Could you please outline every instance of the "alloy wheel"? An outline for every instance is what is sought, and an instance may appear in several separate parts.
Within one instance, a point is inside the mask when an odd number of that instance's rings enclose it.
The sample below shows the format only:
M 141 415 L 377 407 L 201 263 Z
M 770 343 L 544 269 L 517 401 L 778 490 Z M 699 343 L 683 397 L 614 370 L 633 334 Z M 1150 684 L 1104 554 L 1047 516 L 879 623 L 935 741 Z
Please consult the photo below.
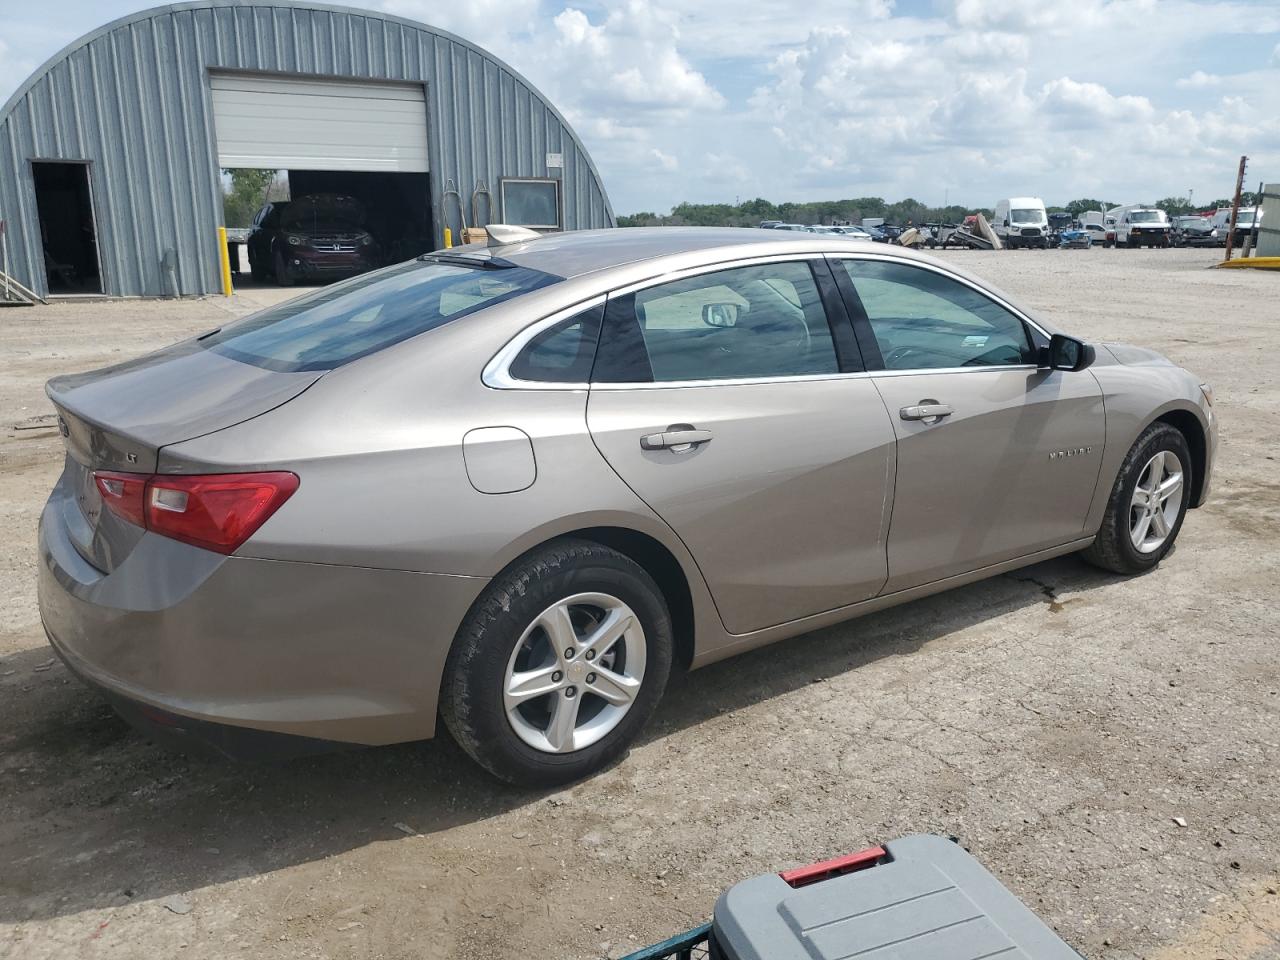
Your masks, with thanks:
M 624 601 L 604 593 L 581 593 L 559 600 L 543 611 L 523 633 L 508 662 L 503 687 L 504 708 L 513 731 L 527 745 L 544 753 L 568 753 L 586 748 L 611 732 L 631 710 L 643 682 L 646 658 L 646 640 L 639 618 Z
M 1181 461 L 1172 451 L 1161 450 L 1154 455 L 1139 475 L 1130 503 L 1130 537 L 1134 547 L 1141 553 L 1153 553 L 1165 544 L 1177 522 L 1182 502 L 1183 473 Z

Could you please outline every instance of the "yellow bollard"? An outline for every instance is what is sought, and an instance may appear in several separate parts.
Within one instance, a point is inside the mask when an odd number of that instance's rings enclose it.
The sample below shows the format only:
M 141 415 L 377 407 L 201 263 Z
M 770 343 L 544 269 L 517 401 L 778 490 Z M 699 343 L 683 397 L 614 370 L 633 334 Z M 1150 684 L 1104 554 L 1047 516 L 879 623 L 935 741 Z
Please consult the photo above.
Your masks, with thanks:
M 450 228 L 446 226 L 443 231 L 444 247 L 447 248 L 452 248 L 452 232 Z
M 227 232 L 225 226 L 218 226 L 219 251 L 223 294 L 229 298 L 233 293 L 229 252 L 227 242 Z

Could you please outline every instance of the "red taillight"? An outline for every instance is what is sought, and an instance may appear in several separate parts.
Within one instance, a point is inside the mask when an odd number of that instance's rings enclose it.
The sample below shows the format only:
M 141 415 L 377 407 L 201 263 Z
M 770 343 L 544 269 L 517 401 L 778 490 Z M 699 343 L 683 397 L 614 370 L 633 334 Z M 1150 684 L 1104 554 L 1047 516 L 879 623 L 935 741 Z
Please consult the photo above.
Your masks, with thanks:
M 105 506 L 123 519 L 138 526 L 145 526 L 145 490 L 148 479 L 148 475 L 99 471 L 94 473 L 94 481 Z
M 122 518 L 162 535 L 219 553 L 230 554 L 245 542 L 298 489 L 299 479 L 293 472 L 275 472 L 186 476 L 124 474 L 95 472 L 95 481 L 106 505 Z

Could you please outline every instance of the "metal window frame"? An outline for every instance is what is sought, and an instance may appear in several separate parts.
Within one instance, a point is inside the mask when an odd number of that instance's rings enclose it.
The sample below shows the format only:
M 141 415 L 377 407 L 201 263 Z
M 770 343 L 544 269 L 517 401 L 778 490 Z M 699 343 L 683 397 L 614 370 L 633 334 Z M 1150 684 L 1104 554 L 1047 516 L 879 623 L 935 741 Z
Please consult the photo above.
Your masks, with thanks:
M 510 223 L 507 217 L 507 206 L 506 187 L 508 183 L 549 183 L 555 186 L 556 197 L 555 201 L 558 222 L 554 224 L 533 224 L 523 223 L 511 225 L 524 227 L 537 230 L 564 231 L 564 207 L 562 182 L 560 178 L 548 177 L 500 177 L 499 182 L 499 199 L 502 219 L 502 223 Z

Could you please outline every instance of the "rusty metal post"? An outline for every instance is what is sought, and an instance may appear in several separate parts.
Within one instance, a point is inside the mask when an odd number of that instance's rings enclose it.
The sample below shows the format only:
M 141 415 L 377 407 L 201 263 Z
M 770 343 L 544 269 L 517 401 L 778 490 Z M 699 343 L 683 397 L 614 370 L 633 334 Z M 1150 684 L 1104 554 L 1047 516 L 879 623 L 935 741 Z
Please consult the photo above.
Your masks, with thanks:
M 1225 245 L 1225 253 L 1224 262 L 1232 258 L 1234 238 L 1247 161 L 1247 156 L 1242 156 L 1240 160 L 1236 185 L 1233 197 L 1231 215 Z

